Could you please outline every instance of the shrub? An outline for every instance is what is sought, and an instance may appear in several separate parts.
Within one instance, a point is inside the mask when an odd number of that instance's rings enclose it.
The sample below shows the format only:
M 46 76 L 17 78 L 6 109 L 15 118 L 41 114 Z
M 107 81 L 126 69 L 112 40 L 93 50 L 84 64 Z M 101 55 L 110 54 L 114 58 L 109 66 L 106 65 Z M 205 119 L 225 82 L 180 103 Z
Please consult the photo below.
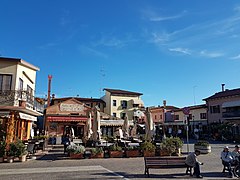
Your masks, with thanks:
M 117 145 L 118 144 L 114 144 L 110 146 L 109 145 L 109 150 L 112 151 L 121 151 L 122 149 L 123 148 Z
M 15 143 L 16 149 L 16 156 L 20 157 L 24 155 L 27 155 L 27 149 L 23 142 L 21 140 L 17 140 Z
M 3 157 L 5 155 L 6 147 L 6 142 L 5 141 L 1 141 L 0 144 L 0 157 Z
M 162 150 L 166 150 L 170 155 L 176 152 L 176 149 L 181 148 L 182 148 L 183 144 L 183 141 L 178 137 L 169 137 L 171 138 L 166 138 L 161 144 L 161 145 L 160 149 Z
M 126 150 L 139 150 L 141 148 L 138 146 L 128 146 L 127 145 Z
M 74 144 L 75 145 L 69 145 L 66 149 L 67 152 L 70 153 L 79 154 L 80 153 L 84 153 L 85 149 L 85 147 L 81 145 L 79 146 L 78 146 Z
M 156 147 L 155 145 L 148 141 L 145 141 L 145 142 L 141 144 L 140 148 L 144 151 L 148 151 L 152 152 L 155 151 Z
M 97 148 L 92 148 L 91 150 L 92 154 L 96 155 L 95 154 L 103 153 L 103 148 L 101 147 L 95 147 Z
M 7 156 L 16 156 L 17 148 L 15 143 L 13 142 L 9 144 L 9 149 L 7 151 Z
M 194 145 L 197 146 L 209 146 L 210 145 L 208 141 L 201 140 L 197 141 Z

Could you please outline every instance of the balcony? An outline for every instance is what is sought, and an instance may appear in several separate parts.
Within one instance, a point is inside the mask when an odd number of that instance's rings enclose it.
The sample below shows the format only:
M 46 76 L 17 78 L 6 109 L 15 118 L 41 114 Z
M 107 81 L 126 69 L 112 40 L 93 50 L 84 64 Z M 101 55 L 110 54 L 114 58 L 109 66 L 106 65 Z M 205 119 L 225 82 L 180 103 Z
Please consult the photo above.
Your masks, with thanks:
M 222 115 L 223 118 L 239 118 L 240 116 L 240 111 L 235 111 L 233 112 L 223 112 Z
M 20 106 L 28 108 L 33 109 L 34 103 L 34 98 L 29 92 L 21 90 L 9 90 L 5 91 L 0 91 L 0 106 Z

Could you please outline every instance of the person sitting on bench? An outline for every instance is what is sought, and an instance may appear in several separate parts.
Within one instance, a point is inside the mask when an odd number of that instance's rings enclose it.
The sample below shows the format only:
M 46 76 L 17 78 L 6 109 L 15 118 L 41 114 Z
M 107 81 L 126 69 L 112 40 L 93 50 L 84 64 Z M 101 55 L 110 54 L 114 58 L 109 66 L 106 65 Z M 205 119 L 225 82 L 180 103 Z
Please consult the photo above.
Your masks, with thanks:
M 238 163 L 240 159 L 239 160 L 240 156 L 240 149 L 238 145 L 235 145 L 235 148 L 232 152 L 232 154 L 237 165 L 237 163 Z
M 223 165 L 227 167 L 229 172 L 229 177 L 232 178 L 233 178 L 233 174 L 231 166 L 234 165 L 234 157 L 232 153 L 230 152 L 229 151 L 229 147 L 227 146 L 225 146 L 223 151 L 221 153 L 221 157 Z
M 199 160 L 198 162 L 197 156 L 201 155 L 200 154 L 200 151 L 199 150 L 195 150 L 195 152 L 190 153 L 187 157 L 185 162 L 186 164 L 187 165 L 191 167 L 194 167 L 194 171 L 193 175 L 195 175 L 197 179 L 198 178 L 203 178 L 200 172 L 200 166 L 198 165 L 203 165 L 203 162 L 202 164 Z

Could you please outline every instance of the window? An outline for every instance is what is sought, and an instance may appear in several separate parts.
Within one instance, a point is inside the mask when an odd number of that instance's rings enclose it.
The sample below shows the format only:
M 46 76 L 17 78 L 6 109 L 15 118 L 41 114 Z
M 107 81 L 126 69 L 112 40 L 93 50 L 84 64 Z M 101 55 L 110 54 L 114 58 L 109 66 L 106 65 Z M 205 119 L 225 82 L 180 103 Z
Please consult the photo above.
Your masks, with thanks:
M 200 119 L 207 119 L 207 114 L 205 113 L 200 113 Z
M 113 117 L 116 117 L 116 113 L 113 113 Z
M 127 109 L 127 102 L 128 101 L 124 100 L 122 102 L 122 109 Z
M 31 101 L 33 98 L 33 90 L 28 84 L 27 86 L 27 101 Z
M 124 119 L 126 117 L 126 113 L 121 113 L 121 119 Z
M 24 98 L 21 96 L 23 96 L 22 94 L 23 88 L 23 81 L 20 77 L 19 79 L 19 87 L 18 88 L 20 92 L 19 91 L 20 95 L 20 98 Z
M 155 121 L 157 119 L 157 115 L 155 115 Z
M 7 90 L 11 90 L 12 76 L 13 75 L 0 74 L 0 90 L 3 91 Z
M 190 121 L 192 118 L 192 114 L 188 114 L 190 115 L 188 117 Z
M 18 86 L 19 90 L 23 90 L 23 81 L 20 77 L 19 80 L 19 88 Z
M 113 106 L 116 106 L 117 104 L 116 100 L 113 100 Z
M 162 119 L 162 115 L 160 115 L 160 119 Z
M 220 113 L 220 105 L 215 105 L 217 106 L 210 106 L 210 113 L 214 114 L 215 113 Z
M 175 115 L 174 118 L 174 120 L 179 120 L 179 115 Z

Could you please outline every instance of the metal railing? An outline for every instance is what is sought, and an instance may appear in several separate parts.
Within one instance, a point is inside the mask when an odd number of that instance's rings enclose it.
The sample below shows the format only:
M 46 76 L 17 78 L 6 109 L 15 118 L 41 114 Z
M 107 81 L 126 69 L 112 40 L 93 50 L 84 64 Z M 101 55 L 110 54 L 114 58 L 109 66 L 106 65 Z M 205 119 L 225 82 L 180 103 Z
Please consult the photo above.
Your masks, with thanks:
M 34 96 L 28 92 L 23 90 L 6 90 L 4 91 L 0 91 L 0 106 L 19 106 L 23 105 L 29 108 L 33 108 L 34 104 Z
M 233 118 L 240 117 L 240 111 L 235 111 L 233 112 L 223 112 L 222 115 L 223 118 Z

